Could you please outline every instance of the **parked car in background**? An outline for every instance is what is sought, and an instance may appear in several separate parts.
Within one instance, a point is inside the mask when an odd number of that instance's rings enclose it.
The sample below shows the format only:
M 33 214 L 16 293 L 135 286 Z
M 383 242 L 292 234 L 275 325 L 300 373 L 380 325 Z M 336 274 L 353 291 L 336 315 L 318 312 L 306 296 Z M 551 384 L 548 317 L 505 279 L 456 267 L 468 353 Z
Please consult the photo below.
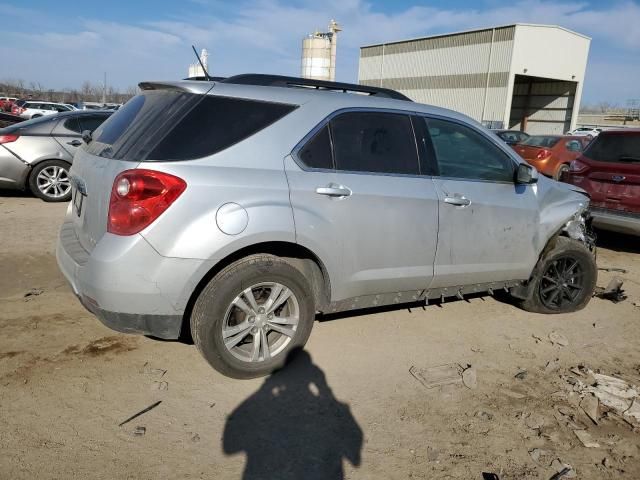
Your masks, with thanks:
M 18 116 L 7 113 L 0 112 L 0 129 L 3 128 L 25 121 L 23 118 Z
M 109 117 L 110 112 L 84 112 L 74 111 L 53 116 L 47 116 L 25 121 L 0 130 L 0 188 L 27 189 L 45 201 L 68 201 L 71 195 L 70 188 L 69 171 L 75 152 L 82 143 L 82 131 L 87 130 L 92 131 Z
M 569 169 L 569 163 L 580 155 L 584 146 L 588 141 L 586 137 L 572 136 L 546 135 L 536 135 L 529 138 L 520 144 L 512 145 L 512 148 L 525 160 L 543 174 L 556 180 L 560 179 L 563 173 Z
M 17 99 L 18 98 L 12 97 L 0 97 L 0 111 L 11 112 L 11 108 L 13 104 Z
M 567 182 L 580 187 L 587 191 L 591 197 L 591 211 L 594 221 L 594 225 L 603 229 L 640 236 L 640 129 L 604 130 L 587 148 L 581 156 L 572 162 L 565 178 Z
M 566 135 L 575 136 L 584 136 L 592 139 L 599 135 L 603 130 L 602 128 L 590 127 L 580 127 L 566 133 Z
M 72 111 L 73 107 L 65 104 L 59 103 L 39 101 L 27 101 L 20 106 L 17 114 L 23 118 L 28 119 L 32 119 L 47 115 L 53 115 L 62 112 Z
M 492 130 L 494 133 L 509 145 L 512 145 L 524 142 L 524 141 L 530 137 L 530 135 L 524 132 L 516 130 Z
M 14 101 L 12 105 L 11 106 L 11 114 L 19 116 L 19 113 L 21 108 L 28 100 L 23 99 L 19 99 L 15 101 Z
M 133 97 L 93 134 L 93 140 L 78 150 L 71 171 L 73 199 L 61 229 L 57 251 L 58 264 L 82 303 L 105 324 L 118 331 L 173 338 L 190 335 L 207 361 L 224 374 L 239 378 L 262 376 L 282 366 L 292 349 L 305 345 L 317 313 L 435 300 L 500 289 L 509 290 L 523 309 L 541 313 L 563 313 L 582 309 L 592 296 L 597 274 L 585 213 L 589 200 L 582 190 L 541 177 L 505 144 L 472 119 L 453 111 L 415 103 L 396 91 L 372 87 L 266 75 L 243 75 L 216 82 L 189 81 L 141 83 L 142 94 Z

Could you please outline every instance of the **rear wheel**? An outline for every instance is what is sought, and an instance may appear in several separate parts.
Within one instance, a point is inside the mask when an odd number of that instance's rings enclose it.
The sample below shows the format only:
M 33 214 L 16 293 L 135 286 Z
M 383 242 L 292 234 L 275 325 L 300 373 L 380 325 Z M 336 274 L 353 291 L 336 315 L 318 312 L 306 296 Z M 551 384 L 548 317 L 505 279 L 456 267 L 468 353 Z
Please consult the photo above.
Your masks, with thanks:
M 564 237 L 558 237 L 555 246 L 541 258 L 533 273 L 528 296 L 521 304 L 522 308 L 532 312 L 552 314 L 573 312 L 584 308 L 592 297 L 596 285 L 597 275 L 597 268 L 594 257 L 588 249 L 580 242 Z
M 236 378 L 251 378 L 266 375 L 283 366 L 290 351 L 305 344 L 310 334 L 314 319 L 315 309 L 311 286 L 301 272 L 282 258 L 260 253 L 235 262 L 220 272 L 206 285 L 195 302 L 191 317 L 191 327 L 194 343 L 205 358 L 215 369 L 224 374 Z
M 554 174 L 554 179 L 560 181 L 565 173 L 569 171 L 569 165 L 567 164 L 561 164 L 558 168 L 555 175 Z
M 29 184 L 32 193 L 42 199 L 48 202 L 60 202 L 69 201 L 71 197 L 71 187 L 69 175 L 70 165 L 64 161 L 56 160 L 47 160 L 36 165 L 30 173 Z

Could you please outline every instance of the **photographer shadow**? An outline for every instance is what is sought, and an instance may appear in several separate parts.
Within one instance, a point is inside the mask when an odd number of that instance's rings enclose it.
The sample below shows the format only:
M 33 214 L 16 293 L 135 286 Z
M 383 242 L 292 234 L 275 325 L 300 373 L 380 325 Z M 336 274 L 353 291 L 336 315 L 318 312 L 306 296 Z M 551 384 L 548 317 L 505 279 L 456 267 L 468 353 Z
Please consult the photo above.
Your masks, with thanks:
M 286 367 L 268 377 L 258 391 L 249 397 L 231 413 L 226 422 L 223 437 L 223 451 L 229 455 L 245 451 L 247 461 L 242 479 L 248 480 L 271 479 L 311 479 L 336 480 L 344 478 L 343 457 L 356 467 L 360 465 L 363 433 L 352 414 L 348 405 L 340 402 L 334 397 L 322 370 L 312 363 L 310 355 L 302 349 L 291 353 Z

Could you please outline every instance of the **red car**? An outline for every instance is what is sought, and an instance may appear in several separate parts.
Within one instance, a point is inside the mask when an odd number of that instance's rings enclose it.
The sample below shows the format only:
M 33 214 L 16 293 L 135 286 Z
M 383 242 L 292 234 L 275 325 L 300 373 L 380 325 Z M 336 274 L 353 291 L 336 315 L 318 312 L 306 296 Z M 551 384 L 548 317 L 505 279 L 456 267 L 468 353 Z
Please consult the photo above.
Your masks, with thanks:
M 590 208 L 594 219 L 594 225 L 603 229 L 640 236 L 640 129 L 626 129 L 624 130 L 606 130 L 599 134 L 589 145 L 581 156 L 572 162 L 568 172 L 563 176 L 563 180 L 586 190 L 591 196 Z
M 12 97 L 0 97 L 0 111 L 2 111 L 11 112 L 11 108 L 13 104 L 17 99 L 18 98 Z
M 540 135 L 535 135 L 528 138 L 521 143 L 510 145 L 526 162 L 533 166 L 541 173 L 556 180 L 560 178 L 565 171 L 569 169 L 570 162 L 580 156 L 583 149 L 590 141 L 586 136 L 579 136 Z

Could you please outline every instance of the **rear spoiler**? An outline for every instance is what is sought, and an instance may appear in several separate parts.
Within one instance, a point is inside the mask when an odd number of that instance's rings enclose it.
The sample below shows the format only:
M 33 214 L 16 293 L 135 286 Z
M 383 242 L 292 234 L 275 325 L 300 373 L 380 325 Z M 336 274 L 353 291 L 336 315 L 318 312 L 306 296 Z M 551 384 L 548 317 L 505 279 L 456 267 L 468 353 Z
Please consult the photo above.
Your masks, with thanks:
M 161 90 L 169 90 L 192 93 L 199 93 L 201 94 L 206 93 L 213 88 L 215 82 L 204 82 L 182 81 L 149 81 L 139 83 L 138 86 L 142 91 Z

